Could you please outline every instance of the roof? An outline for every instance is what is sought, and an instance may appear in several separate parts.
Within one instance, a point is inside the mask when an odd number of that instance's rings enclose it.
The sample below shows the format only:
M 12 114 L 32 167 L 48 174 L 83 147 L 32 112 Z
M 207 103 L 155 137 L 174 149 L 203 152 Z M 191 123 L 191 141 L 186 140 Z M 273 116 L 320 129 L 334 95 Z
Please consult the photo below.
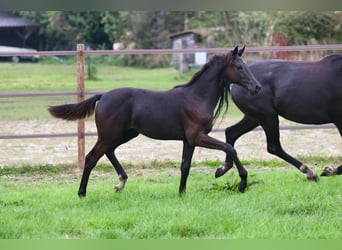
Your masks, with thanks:
M 21 27 L 35 27 L 40 26 L 28 20 L 22 18 L 10 12 L 6 11 L 0 11 L 0 28 L 4 28 Z
M 171 34 L 169 36 L 170 39 L 173 39 L 177 37 L 191 34 L 197 34 L 196 32 L 189 30 L 185 30 L 183 31 Z

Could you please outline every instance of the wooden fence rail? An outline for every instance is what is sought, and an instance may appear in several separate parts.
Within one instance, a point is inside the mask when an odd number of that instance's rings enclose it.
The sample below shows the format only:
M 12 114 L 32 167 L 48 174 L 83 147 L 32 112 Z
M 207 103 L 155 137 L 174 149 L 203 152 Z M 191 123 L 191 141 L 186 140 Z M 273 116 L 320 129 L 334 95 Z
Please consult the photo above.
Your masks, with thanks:
M 84 50 L 83 53 L 85 55 L 118 55 L 147 54 L 180 54 L 178 53 L 190 54 L 198 52 L 217 53 L 225 53 L 233 48 L 195 48 L 193 49 L 157 49 L 135 50 Z M 247 47 L 244 53 L 276 52 L 282 52 L 286 51 L 290 52 L 297 51 L 342 51 L 342 44 L 328 44 L 326 45 L 309 45 L 287 46 L 269 46 Z M 35 56 L 33 55 L 42 56 L 76 56 L 78 52 L 76 51 L 47 51 L 13 52 L 0 52 L 0 57 L 17 56 Z
M 0 93 L 0 98 L 17 98 L 32 97 L 55 96 L 77 96 L 78 102 L 83 101 L 85 95 L 91 95 L 100 93 L 102 92 L 90 91 L 85 91 L 84 80 L 84 59 L 86 55 L 121 55 L 144 54 L 171 54 L 184 53 L 189 54 L 198 52 L 217 53 L 225 53 L 232 48 L 210 48 L 180 49 L 176 50 L 170 49 L 146 50 L 85 50 L 84 45 L 82 44 L 77 44 L 77 51 L 44 51 L 22 52 L 0 52 L 0 57 L 17 56 L 32 56 L 36 55 L 43 56 L 76 56 L 77 68 L 77 91 L 65 92 L 52 92 L 30 93 Z M 25 139 L 40 138 L 63 137 L 78 137 L 78 167 L 83 168 L 85 157 L 85 136 L 96 136 L 96 132 L 85 133 L 85 124 L 84 119 L 78 121 L 77 132 L 73 133 L 45 134 L 33 134 L 11 135 L 0 135 L 0 139 Z M 244 53 L 276 52 L 291 51 L 342 51 L 342 44 L 331 44 L 329 45 L 290 46 L 276 46 L 254 47 L 248 47 Z M 330 129 L 335 127 L 331 124 L 317 126 L 317 125 L 283 126 L 279 129 L 285 130 L 300 129 Z M 224 131 L 224 128 L 213 129 L 213 132 L 220 132 Z M 254 130 L 259 130 L 262 128 L 259 127 Z

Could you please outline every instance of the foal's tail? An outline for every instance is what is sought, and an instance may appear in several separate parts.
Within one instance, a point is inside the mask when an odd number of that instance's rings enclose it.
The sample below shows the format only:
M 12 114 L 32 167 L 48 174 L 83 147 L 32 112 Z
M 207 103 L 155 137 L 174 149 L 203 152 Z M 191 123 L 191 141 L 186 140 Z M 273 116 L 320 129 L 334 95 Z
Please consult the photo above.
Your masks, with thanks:
M 96 95 L 92 97 L 79 103 L 54 106 L 49 106 L 48 110 L 52 116 L 66 120 L 72 121 L 84 118 L 93 114 L 95 107 L 96 102 L 100 99 L 102 95 Z

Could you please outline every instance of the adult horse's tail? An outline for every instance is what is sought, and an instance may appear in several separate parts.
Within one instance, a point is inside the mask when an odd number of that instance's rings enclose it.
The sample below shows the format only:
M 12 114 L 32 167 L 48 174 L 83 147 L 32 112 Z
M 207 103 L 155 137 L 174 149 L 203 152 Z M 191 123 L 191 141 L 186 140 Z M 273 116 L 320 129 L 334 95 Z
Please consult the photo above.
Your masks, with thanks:
M 66 120 L 72 121 L 84 118 L 93 114 L 95 107 L 96 102 L 100 99 L 102 95 L 96 95 L 92 97 L 79 103 L 62 105 L 54 106 L 49 106 L 48 110 L 52 116 Z

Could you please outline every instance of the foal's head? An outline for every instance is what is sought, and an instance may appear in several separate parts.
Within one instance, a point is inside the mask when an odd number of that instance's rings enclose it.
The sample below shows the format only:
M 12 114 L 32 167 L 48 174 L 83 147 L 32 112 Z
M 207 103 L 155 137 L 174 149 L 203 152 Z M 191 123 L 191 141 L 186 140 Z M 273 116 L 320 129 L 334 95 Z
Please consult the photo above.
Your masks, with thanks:
M 238 50 L 238 46 L 236 46 L 234 50 L 227 54 L 226 59 L 227 66 L 225 68 L 223 73 L 223 77 L 229 81 L 230 83 L 234 83 L 246 88 L 250 91 L 250 93 L 254 95 L 254 94 L 258 93 L 261 88 L 261 87 L 260 83 L 256 80 L 254 76 L 251 72 L 248 65 L 245 62 L 241 57 L 245 49 L 245 45 L 242 49 Z

